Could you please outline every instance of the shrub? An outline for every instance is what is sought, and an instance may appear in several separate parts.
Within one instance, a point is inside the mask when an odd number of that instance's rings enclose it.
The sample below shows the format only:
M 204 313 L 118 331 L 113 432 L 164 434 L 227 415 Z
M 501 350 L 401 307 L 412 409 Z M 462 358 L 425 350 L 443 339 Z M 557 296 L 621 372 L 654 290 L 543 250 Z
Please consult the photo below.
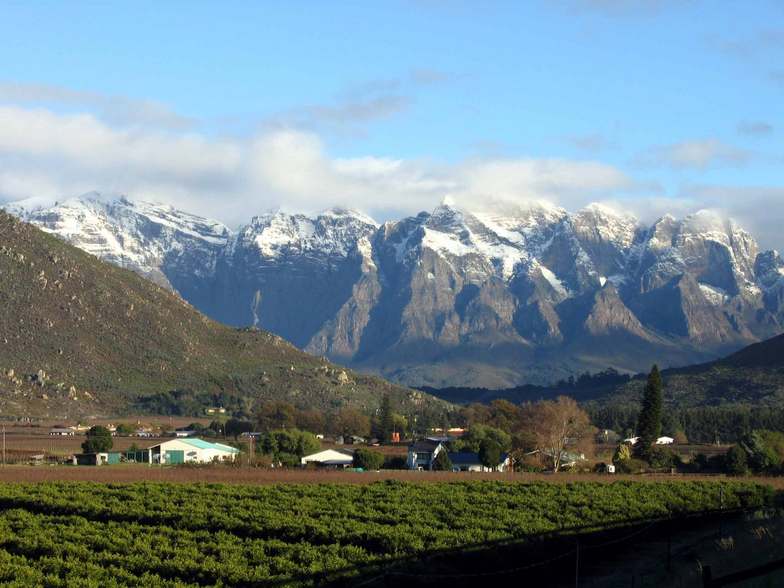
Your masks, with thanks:
M 512 440 L 510 435 L 504 431 L 493 427 L 479 424 L 475 424 L 470 427 L 468 432 L 460 438 L 451 443 L 454 451 L 462 451 L 479 452 L 483 442 L 492 441 L 499 445 L 501 451 L 506 451 L 510 449 L 512 444 Z
M 764 430 L 756 430 L 744 437 L 739 444 L 741 448 L 745 450 L 748 458 L 748 464 L 751 469 L 756 472 L 773 472 L 777 470 L 781 467 L 784 456 L 784 434 L 776 432 Z
M 451 471 L 453 466 L 447 452 L 445 451 L 440 451 L 436 456 L 433 462 L 432 469 L 438 471 Z
M 748 471 L 748 456 L 745 450 L 738 445 L 733 445 L 725 456 L 725 468 L 728 474 L 735 475 L 745 475 Z
M 115 432 L 117 436 L 129 436 L 134 435 L 135 429 L 132 425 L 125 423 L 121 423 L 116 426 L 116 430 Z
M 300 465 L 300 458 L 316 451 L 320 448 L 320 441 L 311 433 L 294 429 L 288 429 L 268 432 L 262 435 L 258 441 L 258 445 L 261 452 L 270 455 L 284 465 Z
M 637 458 L 630 458 L 628 459 L 622 460 L 616 463 L 616 471 L 619 473 L 625 473 L 629 474 L 634 473 L 640 473 L 645 471 L 649 468 L 647 462 Z
M 655 469 L 669 469 L 674 467 L 680 463 L 680 458 L 675 452 L 668 448 L 659 446 L 652 446 L 648 454 L 648 461 L 651 467 Z
M 500 444 L 493 440 L 488 438 L 483 440 L 481 443 L 478 456 L 479 456 L 480 461 L 484 467 L 495 469 L 499 465 L 502 449 Z
M 384 457 L 381 453 L 362 448 L 355 450 L 353 462 L 354 467 L 361 468 L 367 470 L 376 470 L 380 469 L 384 462 Z
M 383 469 L 400 470 L 407 469 L 407 460 L 405 456 L 397 455 L 393 455 L 391 456 L 387 456 L 385 460 L 383 465 Z
M 526 472 L 541 472 L 545 470 L 545 468 L 542 464 L 541 458 L 539 454 L 524 454 L 517 458 L 514 463 L 515 471 Z
M 106 427 L 100 426 L 93 426 L 88 430 L 86 439 L 81 445 L 84 453 L 98 453 L 105 452 L 111 449 L 113 445 L 111 433 Z
M 628 460 L 632 458 L 632 449 L 630 445 L 623 443 L 618 446 L 613 456 L 612 462 L 617 465 L 621 462 Z

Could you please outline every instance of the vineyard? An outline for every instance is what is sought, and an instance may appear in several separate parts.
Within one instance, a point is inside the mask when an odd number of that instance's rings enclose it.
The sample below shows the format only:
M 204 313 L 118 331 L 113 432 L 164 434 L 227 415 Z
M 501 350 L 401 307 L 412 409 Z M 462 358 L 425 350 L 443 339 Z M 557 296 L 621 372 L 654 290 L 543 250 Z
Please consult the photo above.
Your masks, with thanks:
M 418 557 L 437 550 L 460 550 L 494 542 L 531 541 L 542 534 L 568 534 L 708 510 L 763 506 L 773 499 L 773 489 L 746 482 L 688 482 L 654 483 L 637 482 L 553 484 L 484 481 L 441 484 L 412 484 L 389 481 L 367 485 L 290 485 L 258 486 L 142 483 L 134 484 L 60 483 L 0 484 L 0 583 L 7 585 L 159 586 L 214 585 L 222 586 L 351 584 L 361 577 L 408 557 Z

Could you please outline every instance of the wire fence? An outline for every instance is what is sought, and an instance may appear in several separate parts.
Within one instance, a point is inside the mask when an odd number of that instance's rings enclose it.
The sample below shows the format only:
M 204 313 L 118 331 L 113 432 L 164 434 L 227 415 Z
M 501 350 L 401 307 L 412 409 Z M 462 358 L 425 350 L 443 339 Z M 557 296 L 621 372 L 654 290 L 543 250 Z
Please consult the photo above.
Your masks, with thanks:
M 462 580 L 480 585 L 492 585 L 492 579 L 517 576 L 530 571 L 548 567 L 563 561 L 574 561 L 574 585 L 579 588 L 581 581 L 581 566 L 580 557 L 588 553 L 594 555 L 603 550 L 620 545 L 633 543 L 639 537 L 644 536 L 661 527 L 667 526 L 667 551 L 666 564 L 662 571 L 670 568 L 671 535 L 686 523 L 695 519 L 719 518 L 718 534 L 721 534 L 721 517 L 736 516 L 759 511 L 759 509 L 728 509 L 691 513 L 678 517 L 671 517 L 654 520 L 620 536 L 594 543 L 579 535 L 574 536 L 574 547 L 556 555 L 515 567 L 477 572 L 446 572 L 426 573 L 391 569 L 385 570 L 352 586 L 359 588 L 382 583 L 387 586 L 398 585 L 411 585 L 416 582 L 427 584 L 446 583 L 450 581 Z M 589 566 L 593 569 L 601 568 L 595 562 Z M 565 537 L 556 537 L 560 541 L 564 541 Z M 418 565 L 426 565 L 425 560 Z M 644 580 L 645 573 L 639 579 Z

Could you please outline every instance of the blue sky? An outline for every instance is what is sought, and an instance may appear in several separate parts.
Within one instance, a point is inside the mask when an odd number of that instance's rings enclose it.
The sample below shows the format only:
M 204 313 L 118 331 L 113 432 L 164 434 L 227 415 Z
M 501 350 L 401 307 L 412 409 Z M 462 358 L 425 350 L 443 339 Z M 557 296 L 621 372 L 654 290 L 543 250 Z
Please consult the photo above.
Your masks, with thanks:
M 769 207 L 784 203 L 784 2 L 735 3 L 602 0 L 488 3 L 409 0 L 383 3 L 353 2 L 33 2 L 3 3 L 0 24 L 0 154 L 0 200 L 69 194 L 85 189 L 114 190 L 165 200 L 232 221 L 270 206 L 309 208 L 345 203 L 384 217 L 431 207 L 444 193 L 453 192 L 466 200 L 543 198 L 573 209 L 593 200 L 609 200 L 649 217 L 670 209 L 679 215 L 701 207 L 719 207 L 774 242 Z

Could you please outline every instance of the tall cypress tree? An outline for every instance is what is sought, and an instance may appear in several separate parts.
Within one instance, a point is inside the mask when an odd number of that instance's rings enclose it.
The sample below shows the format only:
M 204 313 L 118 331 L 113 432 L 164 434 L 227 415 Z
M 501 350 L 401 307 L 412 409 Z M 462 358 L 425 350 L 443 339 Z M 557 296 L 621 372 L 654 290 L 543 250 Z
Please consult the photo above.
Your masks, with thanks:
M 637 434 L 639 438 L 637 445 L 639 454 L 644 457 L 648 457 L 651 447 L 661 434 L 663 381 L 657 365 L 654 365 L 648 377 L 637 425 Z
M 379 431 L 382 444 L 390 441 L 394 426 L 394 422 L 389 394 L 385 394 L 382 399 L 379 414 Z

